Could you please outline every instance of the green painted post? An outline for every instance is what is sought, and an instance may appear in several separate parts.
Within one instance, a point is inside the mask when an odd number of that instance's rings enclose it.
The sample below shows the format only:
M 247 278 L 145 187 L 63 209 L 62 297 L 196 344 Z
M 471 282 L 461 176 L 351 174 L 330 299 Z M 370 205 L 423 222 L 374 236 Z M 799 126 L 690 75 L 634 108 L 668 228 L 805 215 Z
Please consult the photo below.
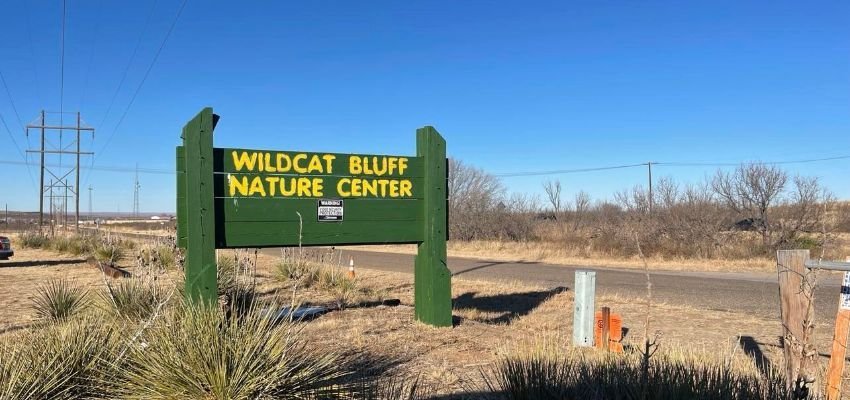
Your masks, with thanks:
M 217 303 L 217 280 L 215 250 L 215 216 L 213 192 L 213 144 L 214 114 L 210 107 L 204 109 L 184 127 L 182 136 L 185 155 L 185 187 L 183 191 L 185 202 L 185 212 L 178 216 L 178 225 L 185 225 L 186 241 L 185 274 L 185 293 L 188 301 L 201 301 L 211 304 Z
M 418 251 L 415 261 L 415 316 L 417 320 L 431 325 L 443 327 L 452 326 L 451 274 L 447 266 L 447 251 L 446 247 L 447 229 L 447 215 L 446 202 L 447 196 L 446 167 L 446 142 L 432 126 L 426 126 L 417 130 L 417 157 L 424 157 L 424 223 L 422 227 L 425 240 L 418 245 Z

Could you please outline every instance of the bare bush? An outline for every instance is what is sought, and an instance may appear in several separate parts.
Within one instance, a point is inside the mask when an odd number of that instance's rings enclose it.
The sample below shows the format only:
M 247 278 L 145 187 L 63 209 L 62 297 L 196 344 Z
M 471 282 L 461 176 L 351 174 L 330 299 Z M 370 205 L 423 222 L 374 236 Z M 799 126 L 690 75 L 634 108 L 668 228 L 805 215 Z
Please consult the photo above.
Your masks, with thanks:
M 729 207 L 742 218 L 746 219 L 751 227 L 760 233 L 763 247 L 769 248 L 771 244 L 771 238 L 774 228 L 770 213 L 771 209 L 779 202 L 787 183 L 788 177 L 786 172 L 777 167 L 759 163 L 743 164 L 731 172 L 717 171 L 711 183 L 714 191 L 725 203 Z

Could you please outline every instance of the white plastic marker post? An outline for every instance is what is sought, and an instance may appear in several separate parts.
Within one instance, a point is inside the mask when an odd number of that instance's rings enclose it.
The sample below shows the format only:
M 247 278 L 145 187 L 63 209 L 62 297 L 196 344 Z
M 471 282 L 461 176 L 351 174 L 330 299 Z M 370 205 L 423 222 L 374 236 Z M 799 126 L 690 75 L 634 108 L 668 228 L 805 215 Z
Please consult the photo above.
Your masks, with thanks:
M 848 337 L 848 331 L 850 331 L 850 272 L 844 272 L 843 282 L 842 282 L 839 306 L 835 324 L 834 335 L 827 376 L 827 400 L 839 400 L 841 396 L 841 390 L 844 366 L 845 362 L 845 353 Z M 845 260 L 850 263 L 850 256 Z
M 350 257 L 348 273 L 348 277 L 351 279 L 354 279 L 355 277 L 355 270 L 353 257 L 354 256 Z

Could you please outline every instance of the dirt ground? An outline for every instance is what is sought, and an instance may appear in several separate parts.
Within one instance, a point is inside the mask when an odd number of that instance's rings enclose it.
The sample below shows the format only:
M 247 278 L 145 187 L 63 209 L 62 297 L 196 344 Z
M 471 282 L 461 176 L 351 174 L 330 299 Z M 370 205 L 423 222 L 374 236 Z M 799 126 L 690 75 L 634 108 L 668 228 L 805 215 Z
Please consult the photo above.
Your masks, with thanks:
M 385 368 L 397 371 L 415 372 L 423 382 L 445 393 L 467 390 L 480 384 L 481 371 L 517 344 L 546 340 L 570 346 L 574 295 L 570 289 L 538 287 L 515 283 L 498 283 L 454 278 L 453 285 L 455 327 L 451 328 L 435 328 L 416 322 L 413 317 L 413 275 L 373 271 L 358 269 L 357 284 L 365 296 L 401 299 L 401 305 L 354 308 L 331 312 L 315 320 L 304 323 L 304 332 L 312 345 L 344 351 L 364 350 L 389 360 Z M 649 332 L 659 332 L 661 348 L 705 350 L 719 355 L 748 354 L 762 364 L 781 362 L 779 321 L 763 319 L 740 313 L 706 310 L 667 304 L 652 304 Z M 84 263 L 70 262 L 70 257 L 42 250 L 18 249 L 13 261 L 0 261 L 0 334 L 28 327 L 33 321 L 31 299 L 41 284 L 52 278 L 66 277 L 74 279 L 95 291 L 104 285 L 98 270 Z M 595 307 L 607 306 L 622 316 L 624 326 L 629 329 L 624 341 L 626 345 L 642 343 L 646 310 L 644 299 L 613 295 L 597 298 Z M 272 279 L 276 257 L 258 255 L 257 274 L 261 292 L 288 304 L 293 293 Z M 817 343 L 825 366 L 832 333 L 832 316 L 821 318 L 816 330 Z M 327 304 L 331 302 L 329 295 L 307 290 L 298 293 L 298 302 Z

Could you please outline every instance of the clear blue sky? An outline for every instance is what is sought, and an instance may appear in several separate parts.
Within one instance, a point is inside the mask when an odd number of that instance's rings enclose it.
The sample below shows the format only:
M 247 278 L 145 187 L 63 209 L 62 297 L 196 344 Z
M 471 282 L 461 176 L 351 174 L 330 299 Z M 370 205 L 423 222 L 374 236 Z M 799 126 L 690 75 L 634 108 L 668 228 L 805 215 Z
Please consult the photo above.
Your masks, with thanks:
M 431 123 L 447 138 L 450 155 L 494 173 L 576 168 L 658 161 L 726 162 L 815 158 L 850 155 L 850 2 L 471 2 L 329 1 L 275 2 L 190 0 L 121 126 L 115 129 L 183 0 L 134 1 L 67 0 L 64 110 L 82 111 L 84 120 L 98 129 L 94 139 L 83 146 L 99 153 L 94 167 L 174 169 L 173 156 L 182 125 L 204 106 L 212 106 L 222 118 L 214 138 L 217 146 L 344 152 L 414 154 L 414 129 Z M 60 42 L 62 1 L 3 1 L 0 10 L 0 66 L 23 124 L 33 120 L 42 108 L 56 111 L 60 106 Z M 96 170 L 82 184 L 94 186 L 94 210 L 131 210 L 134 174 Z M 584 188 L 596 199 L 645 181 L 645 170 L 634 169 L 559 176 L 567 193 Z M 37 210 L 37 191 L 24 165 L 0 164 L 0 201 L 13 209 Z M 793 173 L 819 176 L 839 197 L 850 198 L 850 160 L 785 166 Z M 142 211 L 174 211 L 174 176 L 165 174 L 141 174 Z M 21 147 L 36 146 L 36 137 L 25 138 L 5 90 L 0 85 L 0 112 Z M 714 167 L 658 168 L 656 173 L 685 182 L 700 181 Z M 538 194 L 544 177 L 505 178 L 511 190 Z M 0 124 L 0 161 L 23 161 Z M 140 45 L 110 113 L 105 114 L 143 30 Z M 87 210 L 88 196 L 84 194 L 81 209 Z M 37 185 L 37 168 L 30 169 Z

